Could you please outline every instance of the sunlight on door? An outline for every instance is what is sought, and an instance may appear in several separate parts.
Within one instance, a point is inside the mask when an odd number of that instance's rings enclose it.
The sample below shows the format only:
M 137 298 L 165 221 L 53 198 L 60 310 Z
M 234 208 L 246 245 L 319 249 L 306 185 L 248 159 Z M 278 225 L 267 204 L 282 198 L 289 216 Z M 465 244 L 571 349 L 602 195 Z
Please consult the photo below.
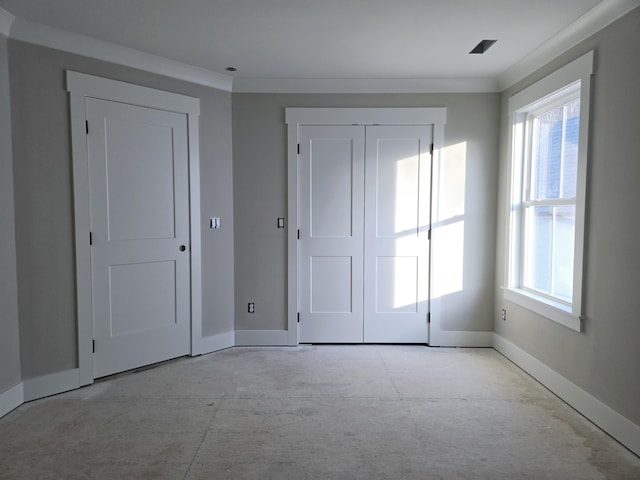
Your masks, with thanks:
M 428 291 L 424 288 L 422 293 L 418 287 L 419 278 L 418 261 L 417 257 L 407 256 L 402 256 L 404 252 L 410 251 L 412 245 L 415 241 L 415 237 L 428 228 L 428 217 L 426 218 L 427 224 L 423 223 L 425 219 L 420 219 L 421 207 L 420 196 L 426 193 L 420 191 L 420 177 L 422 173 L 419 155 L 412 155 L 395 162 L 395 190 L 392 204 L 395 204 L 394 221 L 396 238 L 395 243 L 395 250 L 396 256 L 393 260 L 393 271 L 389 272 L 393 278 L 393 309 L 397 312 L 417 312 L 419 301 L 426 301 L 428 297 Z

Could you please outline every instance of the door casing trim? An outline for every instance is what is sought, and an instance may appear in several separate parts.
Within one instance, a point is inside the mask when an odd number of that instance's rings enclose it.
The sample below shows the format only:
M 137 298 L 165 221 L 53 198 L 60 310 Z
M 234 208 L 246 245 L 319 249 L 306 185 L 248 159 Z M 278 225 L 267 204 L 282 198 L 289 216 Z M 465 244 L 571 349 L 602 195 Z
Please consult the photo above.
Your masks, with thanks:
M 298 142 L 298 129 L 302 125 L 433 125 L 434 152 L 432 161 L 434 166 L 440 165 L 441 150 L 444 145 L 444 127 L 446 123 L 447 107 L 421 107 L 419 108 L 285 108 L 285 122 L 287 126 L 287 153 L 288 211 L 289 225 L 287 236 L 287 309 L 288 345 L 298 345 L 299 280 L 298 275 L 299 252 L 297 233 L 299 227 Z M 430 345 L 440 345 L 439 340 L 441 309 L 439 300 L 431 298 L 431 322 L 428 329 Z M 433 283 L 433 272 L 430 268 L 430 296 Z M 432 196 L 437 194 L 433 185 Z
M 200 206 L 199 129 L 200 99 L 146 87 L 67 70 L 66 74 L 67 90 L 70 95 L 71 135 L 73 178 L 76 274 L 76 291 L 79 382 L 80 386 L 91 384 L 94 380 L 92 343 L 93 335 L 91 276 L 91 253 L 89 241 L 90 223 L 90 201 L 85 99 L 88 97 L 169 111 L 187 115 L 188 127 L 189 168 L 190 244 L 191 248 L 190 263 L 191 355 L 202 354 L 202 304 Z

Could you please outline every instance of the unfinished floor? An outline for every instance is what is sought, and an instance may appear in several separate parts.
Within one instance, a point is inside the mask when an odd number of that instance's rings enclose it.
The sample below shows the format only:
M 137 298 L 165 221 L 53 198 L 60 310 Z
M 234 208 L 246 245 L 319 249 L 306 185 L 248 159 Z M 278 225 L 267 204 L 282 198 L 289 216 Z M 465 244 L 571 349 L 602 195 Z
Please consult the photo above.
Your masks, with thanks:
M 302 346 L 293 348 L 236 348 L 196 358 L 181 359 L 141 371 L 112 377 L 85 388 L 23 405 L 0 420 L 0 479 L 14 479 L 364 479 L 640 479 L 640 460 L 492 349 L 433 349 L 415 346 Z

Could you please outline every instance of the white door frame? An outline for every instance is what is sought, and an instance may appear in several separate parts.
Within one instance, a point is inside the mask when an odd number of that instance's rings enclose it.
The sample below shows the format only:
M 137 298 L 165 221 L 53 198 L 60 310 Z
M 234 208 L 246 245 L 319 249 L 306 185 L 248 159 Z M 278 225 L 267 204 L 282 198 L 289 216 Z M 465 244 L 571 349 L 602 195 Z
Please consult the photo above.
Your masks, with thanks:
M 85 98 L 89 97 L 186 114 L 188 121 L 190 230 L 191 334 L 191 355 L 201 354 L 202 311 L 200 202 L 199 149 L 199 129 L 200 99 L 71 71 L 66 71 L 67 89 L 70 93 L 71 127 L 74 204 L 77 313 L 79 386 L 93 383 L 93 331 L 91 277 L 91 254 L 89 241 L 90 223 L 90 203 Z
M 298 273 L 299 251 L 297 234 L 299 223 L 299 214 L 298 203 L 299 193 L 298 176 L 299 172 L 298 157 L 298 128 L 302 125 L 433 125 L 433 140 L 434 144 L 433 165 L 437 170 L 441 157 L 441 150 L 444 145 L 444 128 L 447 112 L 446 107 L 423 108 L 285 108 L 285 115 L 288 137 L 287 145 L 288 157 L 288 209 L 289 227 L 287 237 L 288 280 L 287 301 L 288 345 L 298 345 L 299 282 Z M 439 345 L 438 334 L 440 330 L 440 307 L 437 301 L 431 303 L 431 322 L 429 330 L 429 345 Z M 430 270 L 430 297 L 433 286 L 432 268 Z M 432 188 L 432 196 L 438 195 L 435 183 Z

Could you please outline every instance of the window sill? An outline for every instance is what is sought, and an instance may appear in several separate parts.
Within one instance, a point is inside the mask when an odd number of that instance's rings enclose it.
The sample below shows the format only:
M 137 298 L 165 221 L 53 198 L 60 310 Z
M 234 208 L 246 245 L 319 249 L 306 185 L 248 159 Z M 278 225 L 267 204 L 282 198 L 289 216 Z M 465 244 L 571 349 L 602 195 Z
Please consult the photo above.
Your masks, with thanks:
M 580 317 L 572 312 L 570 307 L 524 290 L 503 287 L 504 299 L 510 302 L 514 303 L 535 313 L 575 331 L 582 332 L 582 323 Z

